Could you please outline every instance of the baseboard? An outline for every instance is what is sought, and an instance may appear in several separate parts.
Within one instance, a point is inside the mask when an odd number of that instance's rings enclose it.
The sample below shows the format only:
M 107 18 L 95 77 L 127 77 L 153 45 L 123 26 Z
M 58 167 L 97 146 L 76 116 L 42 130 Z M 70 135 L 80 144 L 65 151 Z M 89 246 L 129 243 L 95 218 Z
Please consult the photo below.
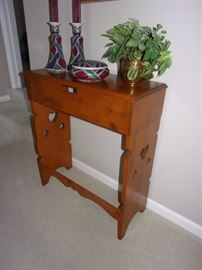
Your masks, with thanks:
M 147 204 L 147 208 L 156 213 L 186 230 L 193 234 L 202 239 L 202 226 L 201 226 L 194 222 L 177 213 L 162 205 L 156 202 L 149 198 L 148 199 Z M 77 167 L 80 170 L 87 174 L 88 174 L 98 180 L 107 185 L 115 190 L 118 190 L 118 183 L 115 179 L 111 178 L 88 165 L 74 158 L 73 159 L 73 166 Z
M 11 101 L 11 99 L 9 95 L 3 95 L 5 96 L 0 96 L 0 102 L 4 102 Z
M 73 166 L 77 167 L 78 169 L 91 176 L 105 184 L 112 188 L 112 189 L 117 190 L 118 190 L 118 182 L 115 180 L 100 172 L 86 164 L 74 158 L 73 159 Z
M 202 239 L 202 226 L 201 226 L 194 222 L 177 213 L 162 205 L 148 198 L 147 203 L 147 208 L 158 214 L 163 217 L 179 226 L 184 229 L 197 236 Z

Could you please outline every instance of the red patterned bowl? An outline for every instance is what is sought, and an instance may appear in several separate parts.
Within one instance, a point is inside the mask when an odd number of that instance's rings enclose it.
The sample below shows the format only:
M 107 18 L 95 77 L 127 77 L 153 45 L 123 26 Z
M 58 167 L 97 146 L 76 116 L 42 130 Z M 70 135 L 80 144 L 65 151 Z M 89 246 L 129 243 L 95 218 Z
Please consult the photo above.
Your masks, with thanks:
M 108 68 L 106 63 L 100 61 L 88 60 L 84 60 L 86 61 L 77 62 L 73 64 L 69 72 L 70 72 L 71 75 L 78 80 L 84 82 L 92 82 L 99 81 L 103 79 L 108 76 L 110 72 Z

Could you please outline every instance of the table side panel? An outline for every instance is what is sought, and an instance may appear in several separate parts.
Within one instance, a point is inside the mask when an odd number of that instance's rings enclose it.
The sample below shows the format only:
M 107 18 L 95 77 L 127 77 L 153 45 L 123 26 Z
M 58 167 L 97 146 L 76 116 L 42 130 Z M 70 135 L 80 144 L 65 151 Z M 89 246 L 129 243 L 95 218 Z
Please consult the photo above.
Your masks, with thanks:
M 52 108 L 47 107 L 40 104 L 32 101 L 31 105 L 34 115 L 32 119 L 33 133 L 34 134 L 36 151 L 39 156 L 40 163 L 44 164 L 51 168 L 56 169 L 60 167 L 72 168 L 72 155 L 71 146 L 70 139 L 71 141 L 70 128 L 70 116 L 61 112 L 57 112 L 54 119 L 50 121 L 50 115 L 54 113 Z
M 122 223 L 120 223 L 119 229 L 120 235 L 124 234 L 127 227 L 133 217 L 136 213 L 145 209 L 147 200 L 150 180 L 154 158 L 157 139 L 157 135 L 159 127 L 163 106 L 165 93 L 165 89 L 162 90 L 137 101 L 136 105 L 134 107 L 131 124 L 131 134 L 125 137 L 125 141 L 123 145 L 124 151 L 121 164 L 122 168 L 122 172 L 120 202 L 123 208 L 124 218 Z

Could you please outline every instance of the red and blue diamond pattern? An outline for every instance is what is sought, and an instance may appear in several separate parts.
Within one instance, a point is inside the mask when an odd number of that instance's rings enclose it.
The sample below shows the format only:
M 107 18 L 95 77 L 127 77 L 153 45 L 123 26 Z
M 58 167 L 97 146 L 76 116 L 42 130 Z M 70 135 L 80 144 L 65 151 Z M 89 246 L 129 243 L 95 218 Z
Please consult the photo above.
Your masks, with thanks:
M 62 39 L 60 35 L 59 36 L 59 32 L 51 31 L 51 33 L 49 37 L 50 47 L 50 53 L 48 63 L 46 67 L 47 69 L 55 71 L 62 71 L 66 70 L 66 62 L 63 55 L 62 46 Z

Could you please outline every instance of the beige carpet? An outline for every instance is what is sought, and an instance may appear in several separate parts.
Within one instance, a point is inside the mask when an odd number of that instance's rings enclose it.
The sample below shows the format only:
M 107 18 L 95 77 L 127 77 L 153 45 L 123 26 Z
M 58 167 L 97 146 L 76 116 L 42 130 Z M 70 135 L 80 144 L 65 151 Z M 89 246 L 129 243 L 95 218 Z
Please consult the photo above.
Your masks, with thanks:
M 129 227 L 125 238 L 121 241 L 117 239 L 116 231 L 117 227 L 116 221 L 112 218 L 101 208 L 92 202 L 81 197 L 75 192 L 65 187 L 52 176 L 50 183 L 44 187 L 41 186 L 32 139 L 28 114 L 23 96 L 18 94 L 21 98 L 11 102 L 0 103 L 0 270 L 102 270 L 106 269 L 113 270 L 202 270 L 202 243 L 198 238 L 185 231 L 152 212 L 147 210 L 142 214 L 137 215 Z M 98 193 L 116 203 L 116 192 L 112 190 L 95 180 L 83 174 L 74 168 L 70 173 L 77 179 L 81 179 L 89 185 Z

